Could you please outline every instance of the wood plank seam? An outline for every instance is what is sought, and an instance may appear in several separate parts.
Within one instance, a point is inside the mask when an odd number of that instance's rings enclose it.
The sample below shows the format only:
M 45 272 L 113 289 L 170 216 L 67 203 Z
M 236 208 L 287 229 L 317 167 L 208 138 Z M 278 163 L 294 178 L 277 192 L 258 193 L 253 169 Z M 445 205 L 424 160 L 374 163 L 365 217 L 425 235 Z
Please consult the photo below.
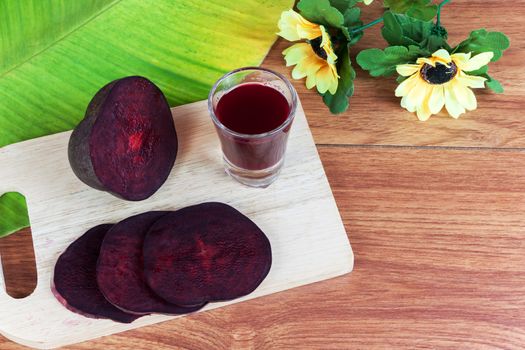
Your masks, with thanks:
M 396 149 L 419 150 L 433 150 L 456 151 L 465 151 L 506 152 L 525 152 L 525 148 L 517 147 L 504 147 L 500 148 L 494 147 L 480 147 L 470 146 L 466 147 L 460 146 L 419 146 L 397 145 L 388 145 L 366 144 L 315 144 L 319 148 L 355 148 L 378 149 Z

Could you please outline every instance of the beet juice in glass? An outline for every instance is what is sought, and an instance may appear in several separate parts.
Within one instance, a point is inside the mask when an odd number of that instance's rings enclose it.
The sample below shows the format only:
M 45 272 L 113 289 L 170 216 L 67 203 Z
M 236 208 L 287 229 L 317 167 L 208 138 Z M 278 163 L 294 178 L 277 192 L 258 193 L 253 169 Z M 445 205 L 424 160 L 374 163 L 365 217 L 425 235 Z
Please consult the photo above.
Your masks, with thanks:
M 210 93 L 208 101 L 209 110 L 221 143 L 226 172 L 238 181 L 246 185 L 256 187 L 266 187 L 276 180 L 283 166 L 288 136 L 295 114 L 297 103 L 297 95 L 291 83 L 283 76 L 270 70 L 256 67 L 248 67 L 235 70 L 225 75 L 215 84 Z

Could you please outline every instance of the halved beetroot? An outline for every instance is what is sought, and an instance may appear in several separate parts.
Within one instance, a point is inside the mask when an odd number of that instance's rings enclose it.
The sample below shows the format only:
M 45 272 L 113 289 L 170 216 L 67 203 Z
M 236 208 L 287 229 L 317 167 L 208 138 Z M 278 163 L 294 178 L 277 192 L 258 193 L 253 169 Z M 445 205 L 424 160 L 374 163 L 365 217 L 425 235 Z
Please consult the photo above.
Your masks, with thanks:
M 144 238 L 148 230 L 155 221 L 168 213 L 166 212 L 148 212 L 125 219 L 114 226 L 107 233 L 103 242 L 98 260 L 97 275 L 98 286 L 108 301 L 124 311 L 137 314 L 159 313 L 164 314 L 183 314 L 199 310 L 203 305 L 185 308 L 167 302 L 153 293 L 146 283 L 144 278 L 142 252 Z
M 96 270 L 97 260 L 102 242 L 107 232 L 113 225 L 107 224 L 97 226 L 91 229 L 70 245 L 63 254 L 59 257 L 55 267 L 52 285 L 53 292 L 57 298 L 65 307 L 74 312 L 90 318 L 105 318 L 124 323 L 129 323 L 140 317 L 122 311 L 108 302 L 98 288 L 96 277 Z
M 234 299 L 248 294 L 255 290 L 268 274 L 271 266 L 272 258 L 270 242 L 264 233 L 252 221 L 235 209 L 223 203 L 203 203 L 166 214 L 151 227 L 146 236 L 144 243 L 144 270 L 147 283 L 154 292 L 167 301 L 179 305 L 193 305 L 213 301 L 222 301 Z
M 120 79 L 112 82 L 101 89 L 90 102 L 84 118 L 72 133 L 69 143 L 68 155 L 73 171 L 81 181 L 94 188 L 111 193 L 126 200 L 138 201 L 148 198 L 158 190 L 166 180 L 175 162 L 178 146 L 176 132 L 168 102 L 159 88 L 146 78 L 134 76 Z

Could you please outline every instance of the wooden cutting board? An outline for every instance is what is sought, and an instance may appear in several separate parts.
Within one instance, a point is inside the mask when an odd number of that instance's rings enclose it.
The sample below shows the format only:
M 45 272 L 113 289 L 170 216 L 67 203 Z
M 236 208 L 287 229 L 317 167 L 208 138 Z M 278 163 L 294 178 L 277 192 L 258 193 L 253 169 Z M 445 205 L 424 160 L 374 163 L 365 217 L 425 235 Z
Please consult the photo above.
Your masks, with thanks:
M 273 253 L 273 265 L 267 278 L 253 294 L 234 301 L 208 304 L 201 312 L 349 273 L 353 267 L 353 253 L 316 149 L 303 110 L 299 107 L 290 136 L 285 166 L 279 179 L 267 189 L 256 189 L 243 186 L 226 175 L 223 169 L 219 142 L 207 110 L 206 102 L 202 101 L 172 109 L 179 138 L 179 154 L 174 168 L 167 182 L 153 197 L 141 202 L 126 202 L 106 193 L 89 188 L 74 176 L 67 159 L 67 147 L 70 131 L 11 145 L 0 149 L 0 194 L 11 191 L 18 191 L 26 196 L 32 230 L 38 276 L 38 284 L 33 294 L 23 299 L 14 299 L 7 295 L 3 279 L 0 275 L 0 333 L 11 340 L 29 346 L 42 349 L 54 348 L 169 320 L 175 317 L 157 315 L 144 317 L 131 324 L 121 324 L 106 320 L 89 319 L 70 312 L 55 299 L 50 289 L 53 268 L 57 258 L 71 242 L 93 226 L 104 223 L 114 223 L 132 215 L 151 210 L 172 210 L 206 201 L 221 201 L 233 206 L 252 219 L 270 237 Z

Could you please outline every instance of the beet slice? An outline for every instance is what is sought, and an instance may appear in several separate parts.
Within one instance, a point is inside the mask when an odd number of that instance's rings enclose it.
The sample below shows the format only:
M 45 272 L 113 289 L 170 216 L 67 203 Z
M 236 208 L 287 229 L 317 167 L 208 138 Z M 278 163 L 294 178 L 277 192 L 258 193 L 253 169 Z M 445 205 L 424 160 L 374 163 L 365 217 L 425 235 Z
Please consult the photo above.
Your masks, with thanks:
M 178 148 L 177 136 L 168 102 L 159 88 L 144 77 L 132 76 L 113 81 L 101 89 L 94 97 L 89 104 L 84 118 L 75 129 L 70 138 L 68 152 L 69 160 L 74 172 L 79 179 L 91 187 L 108 192 L 123 199 L 135 201 L 146 199 L 155 193 L 166 180 L 175 162 Z
M 114 225 L 106 224 L 97 226 L 89 230 L 69 246 L 63 254 L 59 257 L 55 266 L 52 288 L 53 292 L 59 301 L 69 310 L 87 317 L 94 318 L 105 318 L 124 323 L 130 323 L 141 316 L 125 313 L 108 302 L 98 288 L 96 277 L 96 267 L 100 249 L 103 240 L 107 232 Z
M 97 278 L 99 288 L 108 301 L 124 311 L 137 314 L 159 313 L 172 315 L 189 313 L 200 309 L 204 304 L 191 307 L 181 307 L 167 302 L 155 294 L 146 283 L 143 271 L 142 249 L 145 235 L 152 224 L 167 213 L 157 211 L 140 214 L 121 221 L 110 229 L 104 238 L 98 259 Z
M 204 203 L 198 205 L 187 207 L 163 216 L 149 229 L 144 242 L 144 271 L 147 283 L 156 294 L 171 303 L 179 305 L 193 305 L 213 301 L 226 301 L 246 295 L 254 291 L 267 275 L 271 266 L 272 258 L 270 242 L 264 233 L 252 221 L 235 209 L 223 203 Z

